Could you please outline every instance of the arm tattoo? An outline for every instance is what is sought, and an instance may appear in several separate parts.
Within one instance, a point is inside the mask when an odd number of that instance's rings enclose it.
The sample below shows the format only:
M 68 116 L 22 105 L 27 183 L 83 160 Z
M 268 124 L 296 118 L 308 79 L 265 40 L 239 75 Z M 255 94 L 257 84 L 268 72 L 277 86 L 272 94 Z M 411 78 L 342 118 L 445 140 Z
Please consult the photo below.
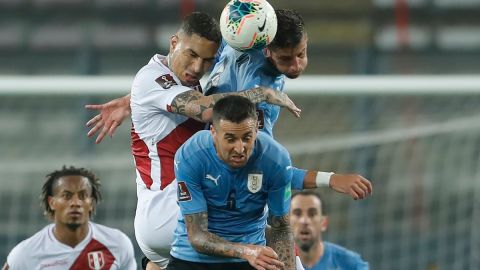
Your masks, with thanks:
M 195 90 L 191 90 L 179 94 L 173 99 L 171 105 L 171 109 L 173 113 L 181 114 L 199 121 L 203 121 L 202 116 L 204 111 L 213 107 L 213 103 L 204 102 L 205 96 L 201 93 Z
M 244 252 L 243 248 L 238 244 L 230 242 L 208 231 L 208 216 L 207 211 L 195 214 L 185 215 L 185 222 L 189 239 L 193 247 L 196 251 L 207 255 L 228 257 L 243 258 Z
M 289 214 L 280 217 L 276 216 L 269 216 L 268 222 L 271 227 L 270 232 L 267 239 L 267 245 L 273 249 L 278 255 L 280 260 L 285 264 L 285 269 L 294 269 L 295 265 L 294 242 L 293 235 L 290 229 L 289 222 Z

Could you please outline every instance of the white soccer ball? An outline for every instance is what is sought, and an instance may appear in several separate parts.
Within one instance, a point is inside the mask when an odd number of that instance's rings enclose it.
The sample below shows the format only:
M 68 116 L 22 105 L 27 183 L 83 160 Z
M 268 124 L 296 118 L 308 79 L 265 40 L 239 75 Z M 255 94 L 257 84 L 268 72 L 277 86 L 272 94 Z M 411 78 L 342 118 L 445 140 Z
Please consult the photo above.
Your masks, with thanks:
M 263 48 L 270 43 L 274 39 L 277 29 L 277 20 L 275 12 L 272 6 L 265 0 L 231 0 L 225 7 L 222 12 L 220 19 L 220 27 L 223 39 L 233 48 L 239 50 L 246 50 L 252 48 Z

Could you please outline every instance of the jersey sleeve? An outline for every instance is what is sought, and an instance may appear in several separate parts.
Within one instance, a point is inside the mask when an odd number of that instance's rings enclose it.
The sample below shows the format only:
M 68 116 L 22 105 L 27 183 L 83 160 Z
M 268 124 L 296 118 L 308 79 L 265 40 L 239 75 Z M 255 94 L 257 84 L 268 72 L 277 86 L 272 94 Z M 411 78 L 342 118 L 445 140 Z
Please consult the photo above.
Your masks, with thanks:
M 131 105 L 133 110 L 135 107 L 144 108 L 156 108 L 154 109 L 169 111 L 172 100 L 179 94 L 193 89 L 181 85 L 171 71 L 163 70 L 164 71 L 156 69 L 147 65 L 138 72 L 133 82 L 131 92 Z
M 183 215 L 198 213 L 207 211 L 207 205 L 204 197 L 201 183 L 202 177 L 201 172 L 203 171 L 202 166 L 203 162 L 197 159 L 194 154 L 188 152 L 188 158 L 186 158 L 184 152 L 187 147 L 182 147 L 177 153 L 175 157 L 175 173 L 178 185 L 177 193 L 177 197 L 180 208 Z
M 17 270 L 28 269 L 30 265 L 27 265 L 28 261 L 28 253 L 23 250 L 23 244 L 26 242 L 22 242 L 13 248 L 7 257 L 7 263 L 9 267 L 8 269 L 11 270 Z
M 307 172 L 307 170 L 301 169 L 294 167 L 292 169 L 292 183 L 291 188 L 294 190 L 302 190 L 304 186 L 304 179 Z
M 130 239 L 130 238 L 123 233 L 121 233 L 120 238 L 122 249 L 121 248 L 122 252 L 121 264 L 120 269 L 134 270 L 137 269 L 137 263 L 136 265 L 134 250 L 133 245 Z
M 277 216 L 282 216 L 286 215 L 289 211 L 290 207 L 291 193 L 291 188 L 292 168 L 290 158 L 286 150 L 283 150 L 281 154 L 281 162 L 279 162 L 274 171 L 275 173 L 272 174 L 273 178 L 270 178 L 272 182 L 269 188 L 268 195 L 267 204 L 269 209 L 270 215 Z

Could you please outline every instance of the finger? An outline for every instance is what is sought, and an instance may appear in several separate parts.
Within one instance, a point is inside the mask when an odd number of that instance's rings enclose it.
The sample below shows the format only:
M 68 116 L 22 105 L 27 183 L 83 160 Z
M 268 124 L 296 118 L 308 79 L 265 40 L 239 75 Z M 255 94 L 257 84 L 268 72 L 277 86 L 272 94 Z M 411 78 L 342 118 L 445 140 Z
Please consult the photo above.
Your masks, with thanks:
M 351 195 L 354 200 L 358 200 L 359 199 L 359 195 L 357 193 L 353 188 L 354 187 L 350 187 L 349 190 L 350 195 Z
M 118 126 L 120 126 L 120 122 L 119 124 L 118 122 L 114 120 L 112 123 L 112 124 L 108 131 L 108 135 L 111 137 L 113 137 L 113 135 Z
M 99 121 L 101 122 L 96 123 L 94 127 L 90 129 L 90 130 L 87 134 L 88 137 L 90 137 L 94 135 L 99 129 L 103 127 L 103 121 Z
M 99 114 L 97 115 L 91 119 L 86 123 L 86 126 L 89 127 L 93 125 L 97 122 L 101 120 L 102 120 L 101 114 Z
M 84 108 L 88 109 L 97 110 L 101 110 L 103 107 L 103 105 L 91 104 L 89 104 L 84 106 L 86 107 Z
M 359 188 L 362 189 L 365 195 L 365 196 L 370 193 L 369 190 L 369 188 L 361 181 L 359 181 L 356 183 Z
M 269 270 L 275 270 L 279 268 L 280 267 L 282 267 L 277 265 L 279 264 L 271 263 L 261 260 L 260 260 L 256 262 L 258 263 L 257 264 L 262 267 Z
M 359 187 L 357 186 L 359 185 L 353 185 L 351 188 L 355 191 L 359 198 L 359 199 L 363 199 L 365 196 L 365 192 Z
M 95 140 L 96 144 L 99 144 L 103 139 L 107 133 L 108 132 L 108 128 L 105 124 L 101 131 L 97 137 L 96 142 Z
M 373 186 L 372 186 L 371 182 L 366 179 L 362 178 L 361 181 L 364 185 L 366 185 L 368 189 L 368 193 L 371 194 L 373 190 Z

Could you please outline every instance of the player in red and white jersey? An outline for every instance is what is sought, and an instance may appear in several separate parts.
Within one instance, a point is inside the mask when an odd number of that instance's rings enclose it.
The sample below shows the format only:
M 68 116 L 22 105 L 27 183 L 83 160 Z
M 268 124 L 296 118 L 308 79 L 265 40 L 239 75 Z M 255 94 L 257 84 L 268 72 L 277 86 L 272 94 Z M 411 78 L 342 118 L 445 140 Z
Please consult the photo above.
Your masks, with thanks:
M 33 270 L 38 269 L 52 270 L 77 269 L 136 269 L 136 265 L 133 252 L 133 246 L 129 238 L 121 231 L 91 222 L 88 222 L 89 230 L 87 236 L 79 243 L 76 246 L 72 247 L 61 242 L 54 235 L 55 224 L 48 225 L 31 237 L 21 242 L 12 250 L 7 258 L 7 263 L 10 270 L 23 269 L 29 269 Z
M 68 167 L 63 167 L 63 169 L 49 174 L 43 188 L 42 201 L 46 215 L 53 220 L 53 224 L 48 225 L 31 237 L 21 242 L 11 251 L 3 268 L 5 270 L 43 269 L 50 270 L 68 269 L 73 270 L 96 269 L 123 269 L 132 270 L 136 269 L 133 246 L 129 238 L 121 231 L 91 222 L 90 217 L 94 214 L 96 205 L 101 198 L 99 189 L 100 185 L 98 178 L 91 172 L 82 168 Z
M 178 148 L 192 135 L 205 127 L 204 123 L 210 120 L 211 112 L 215 101 L 227 95 L 243 95 L 255 103 L 264 101 L 286 107 L 298 117 L 300 111 L 284 93 L 269 88 L 259 87 L 242 92 L 204 96 L 201 91 L 199 84 L 200 79 L 212 65 L 222 37 L 215 19 L 204 13 L 195 12 L 185 18 L 179 31 L 171 38 L 168 56 L 155 55 L 137 74 L 132 85 L 130 101 L 132 120 L 132 151 L 136 168 L 137 195 L 138 199 L 134 225 L 137 242 L 147 258 L 163 268 L 168 262 L 170 248 L 179 213 L 177 202 L 177 188 L 174 178 L 174 155 Z

